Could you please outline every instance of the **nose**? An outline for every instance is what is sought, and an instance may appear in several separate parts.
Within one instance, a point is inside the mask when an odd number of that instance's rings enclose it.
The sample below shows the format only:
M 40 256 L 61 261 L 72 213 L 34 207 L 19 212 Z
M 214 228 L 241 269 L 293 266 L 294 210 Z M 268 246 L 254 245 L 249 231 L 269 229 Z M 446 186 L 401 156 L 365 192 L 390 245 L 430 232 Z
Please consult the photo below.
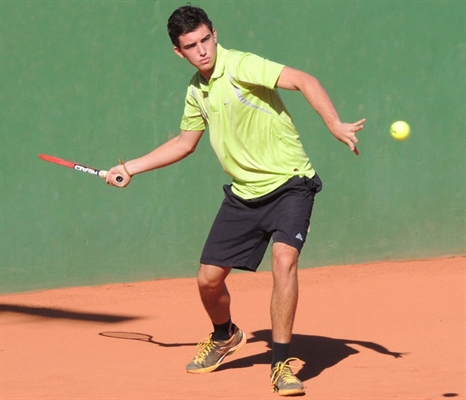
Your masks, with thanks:
M 198 49 L 200 55 L 202 56 L 206 54 L 206 50 L 204 45 L 203 44 L 199 44 Z

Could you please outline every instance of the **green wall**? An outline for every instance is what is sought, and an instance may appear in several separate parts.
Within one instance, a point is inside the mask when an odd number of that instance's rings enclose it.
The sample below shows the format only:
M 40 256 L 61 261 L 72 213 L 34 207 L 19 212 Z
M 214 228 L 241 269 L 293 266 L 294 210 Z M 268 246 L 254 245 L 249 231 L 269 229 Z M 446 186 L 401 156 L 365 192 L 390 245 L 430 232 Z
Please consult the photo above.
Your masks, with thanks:
M 229 181 L 216 160 L 205 135 L 196 153 L 177 165 L 136 177 L 126 191 L 108 187 L 99 179 L 38 160 L 38 153 L 48 153 L 103 169 L 147 152 L 178 132 L 186 85 L 194 70 L 173 53 L 166 31 L 166 20 L 174 9 L 186 3 L 171 1 L 19 1 L 1 0 L 1 292 L 8 292 L 179 276 L 195 276 L 199 253 L 222 196 L 221 185 Z M 324 190 L 317 198 L 310 237 L 301 259 L 301 268 L 379 260 L 433 257 L 465 253 L 465 67 L 466 7 L 464 1 L 219 1 L 194 1 L 209 13 L 224 47 L 251 51 L 282 63 L 305 70 L 318 77 L 332 97 L 342 118 L 350 123 L 366 116 L 366 128 L 359 134 L 361 155 L 357 157 L 335 140 L 298 92 L 282 92 L 314 165 L 324 182 Z M 410 123 L 413 132 L 406 142 L 395 142 L 388 133 L 391 122 L 401 119 Z M 269 269 L 268 261 L 260 268 Z

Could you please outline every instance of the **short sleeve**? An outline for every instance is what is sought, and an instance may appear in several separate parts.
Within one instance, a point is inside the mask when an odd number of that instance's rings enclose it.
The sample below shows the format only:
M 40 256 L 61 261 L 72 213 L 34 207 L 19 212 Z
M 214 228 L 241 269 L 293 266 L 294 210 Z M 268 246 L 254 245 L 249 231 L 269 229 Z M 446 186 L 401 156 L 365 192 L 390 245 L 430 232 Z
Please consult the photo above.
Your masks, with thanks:
M 194 87 L 191 85 L 189 85 L 185 100 L 185 106 L 183 115 L 180 126 L 181 129 L 187 131 L 201 131 L 205 130 L 207 126 L 207 122 L 196 99 L 196 92 Z
M 236 54 L 233 54 L 229 66 L 229 72 L 235 80 L 244 83 L 254 85 L 263 86 L 270 89 L 275 89 L 279 77 L 284 67 L 284 65 L 266 59 L 251 53 L 236 52 Z

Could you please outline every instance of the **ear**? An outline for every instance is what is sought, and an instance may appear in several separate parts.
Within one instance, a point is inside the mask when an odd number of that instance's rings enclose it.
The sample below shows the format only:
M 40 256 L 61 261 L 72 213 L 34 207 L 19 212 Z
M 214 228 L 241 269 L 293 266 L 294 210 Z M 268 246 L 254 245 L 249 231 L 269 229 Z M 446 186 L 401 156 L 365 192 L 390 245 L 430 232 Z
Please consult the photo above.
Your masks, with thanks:
M 173 49 L 176 55 L 180 56 L 179 57 L 184 59 L 185 57 L 182 52 L 180 48 L 176 46 Z
M 213 28 L 212 31 L 215 43 L 216 45 L 217 43 L 217 30 L 216 32 L 215 28 Z

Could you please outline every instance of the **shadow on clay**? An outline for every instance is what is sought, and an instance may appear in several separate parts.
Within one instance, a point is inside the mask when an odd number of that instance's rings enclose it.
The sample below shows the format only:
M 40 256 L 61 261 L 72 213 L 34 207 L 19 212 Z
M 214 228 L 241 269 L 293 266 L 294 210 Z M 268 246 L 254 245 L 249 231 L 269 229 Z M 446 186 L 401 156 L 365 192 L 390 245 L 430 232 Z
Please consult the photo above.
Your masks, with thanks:
M 346 339 L 339 339 L 327 337 L 308 335 L 294 334 L 292 341 L 290 353 L 293 357 L 297 357 L 307 363 L 303 367 L 297 374 L 298 378 L 304 381 L 311 379 L 322 373 L 325 369 L 330 368 L 348 357 L 360 353 L 351 345 L 357 345 L 376 352 L 382 355 L 390 356 L 396 358 L 400 358 L 408 353 L 392 352 L 379 344 L 371 342 Z M 270 364 L 272 360 L 272 338 L 270 329 L 252 332 L 250 337 L 248 337 L 248 343 L 262 342 L 266 342 L 269 350 L 259 354 L 226 362 L 219 367 L 218 370 L 233 368 L 243 368 L 252 366 L 256 364 Z
M 139 319 L 139 317 L 120 315 L 80 312 L 71 310 L 55 308 L 30 306 L 10 304 L 0 304 L 0 314 L 7 313 L 13 313 L 29 315 L 34 317 L 48 319 L 79 320 L 77 321 L 91 322 L 116 323 Z

